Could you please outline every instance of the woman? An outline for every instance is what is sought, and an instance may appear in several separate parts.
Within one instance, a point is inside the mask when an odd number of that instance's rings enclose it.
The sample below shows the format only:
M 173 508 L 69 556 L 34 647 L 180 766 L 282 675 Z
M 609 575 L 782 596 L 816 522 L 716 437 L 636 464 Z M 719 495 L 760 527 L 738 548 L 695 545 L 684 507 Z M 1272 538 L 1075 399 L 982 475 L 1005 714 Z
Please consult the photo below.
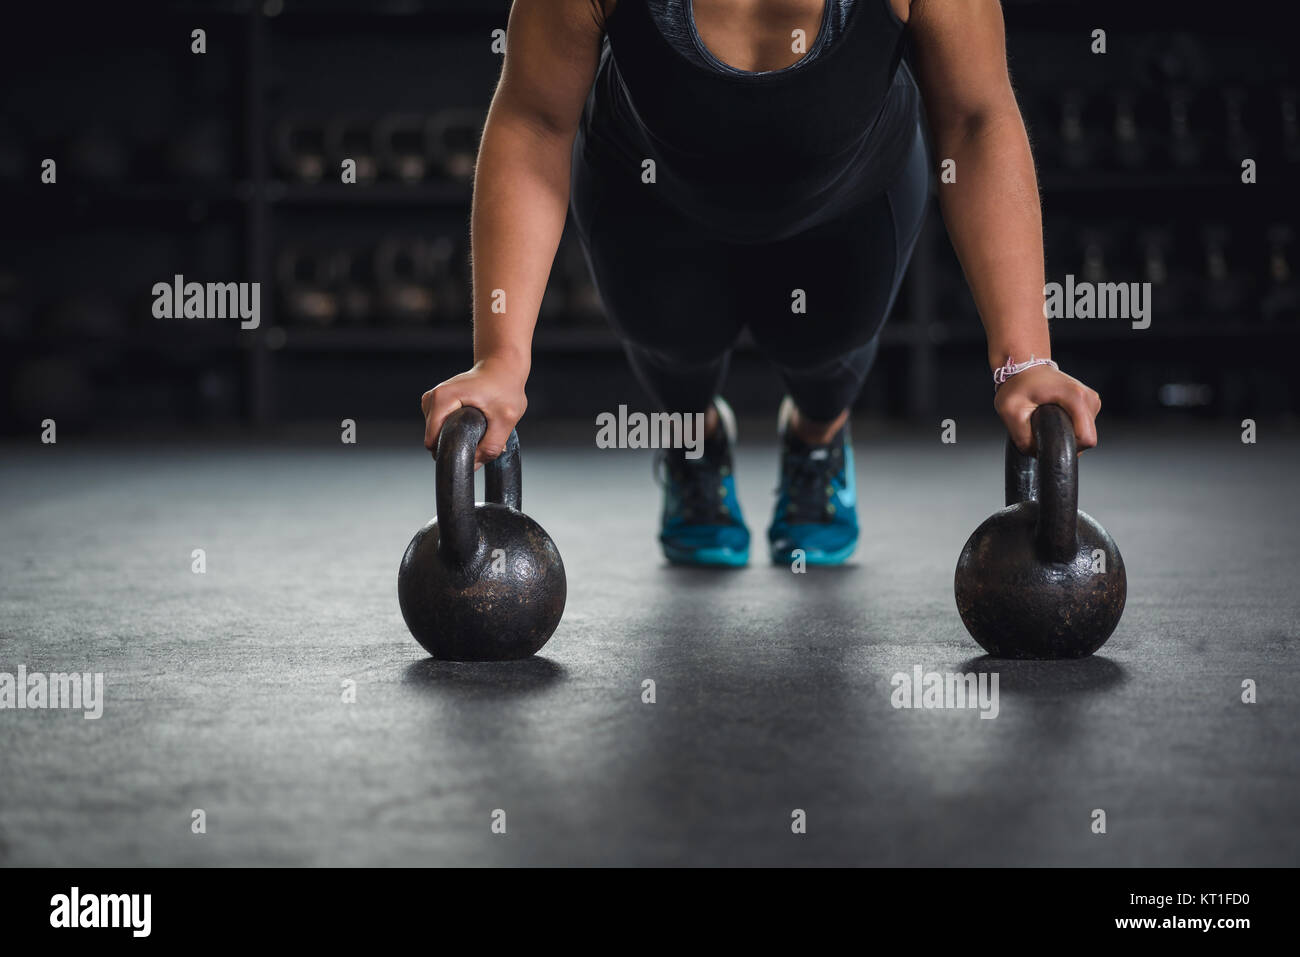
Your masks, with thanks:
M 994 405 L 1018 447 L 1031 449 L 1030 415 L 1038 404 L 1058 403 L 1070 411 L 1080 449 L 1095 446 L 1099 395 L 1054 367 L 1043 305 L 1044 271 L 1040 207 L 1029 144 L 1007 73 L 999 0 L 518 0 L 511 10 L 504 70 L 487 118 L 479 154 L 471 225 L 475 313 L 475 365 L 422 396 L 426 446 L 434 449 L 444 417 L 464 404 L 481 408 L 490 423 L 476 455 L 479 463 L 497 456 L 524 409 L 532 330 L 570 202 L 595 283 L 637 376 L 666 412 L 704 413 L 707 437 L 702 457 L 668 451 L 660 541 L 668 560 L 686 564 L 741 565 L 748 561 L 750 536 L 737 501 L 731 465 L 736 428 L 718 392 L 732 346 L 744 328 L 781 373 L 787 395 L 780 417 L 781 481 L 767 539 L 772 560 L 785 563 L 798 548 L 810 564 L 843 563 L 859 536 L 847 415 L 868 371 L 923 219 L 932 172 L 943 162 L 950 172 L 937 187 L 946 224 L 982 318 L 997 388 Z M 915 79 L 900 55 L 909 33 L 916 67 Z M 930 157 L 921 129 L 922 102 L 935 155 Z

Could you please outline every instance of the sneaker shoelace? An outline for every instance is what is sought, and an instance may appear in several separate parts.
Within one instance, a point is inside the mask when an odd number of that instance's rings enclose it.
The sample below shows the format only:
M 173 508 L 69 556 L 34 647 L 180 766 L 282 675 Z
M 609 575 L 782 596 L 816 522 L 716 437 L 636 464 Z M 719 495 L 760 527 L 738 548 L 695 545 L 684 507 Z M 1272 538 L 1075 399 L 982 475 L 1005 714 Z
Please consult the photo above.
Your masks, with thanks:
M 788 521 L 829 521 L 835 512 L 833 479 L 842 468 L 843 448 L 838 445 L 816 449 L 801 453 L 788 451 L 784 455 L 784 483 L 787 495 L 784 516 Z
M 662 452 L 654 458 L 656 483 L 664 487 L 671 486 L 680 517 L 689 522 L 705 524 L 719 524 L 730 520 L 730 511 L 725 502 L 726 491 L 723 481 L 730 473 L 730 465 L 713 463 L 704 458 L 692 462 L 685 459 L 684 455 Z

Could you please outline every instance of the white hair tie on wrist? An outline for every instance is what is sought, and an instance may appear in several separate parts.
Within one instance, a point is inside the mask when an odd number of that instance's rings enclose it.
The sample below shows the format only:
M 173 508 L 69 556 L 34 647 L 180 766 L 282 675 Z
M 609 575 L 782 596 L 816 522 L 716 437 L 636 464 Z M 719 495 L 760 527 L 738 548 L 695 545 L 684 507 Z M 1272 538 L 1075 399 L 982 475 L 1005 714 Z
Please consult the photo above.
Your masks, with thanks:
M 1047 365 L 1058 371 L 1060 367 L 1053 360 L 1044 358 L 1034 358 L 1031 353 L 1030 359 L 1022 363 L 1015 363 L 1009 355 L 1005 364 L 993 372 L 995 388 L 1004 383 L 1009 378 L 1034 367 Z

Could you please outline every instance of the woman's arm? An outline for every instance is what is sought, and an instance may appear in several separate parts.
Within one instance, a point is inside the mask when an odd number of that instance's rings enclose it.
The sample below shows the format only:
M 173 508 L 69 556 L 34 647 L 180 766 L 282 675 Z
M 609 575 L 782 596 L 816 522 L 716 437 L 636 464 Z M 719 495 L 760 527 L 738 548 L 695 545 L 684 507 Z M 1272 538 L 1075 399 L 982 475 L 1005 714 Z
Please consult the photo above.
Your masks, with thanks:
M 531 0 L 513 5 L 509 18 L 503 71 L 488 113 L 476 164 L 471 221 L 474 345 L 475 366 L 430 390 L 421 399 L 426 421 L 425 446 L 434 449 L 444 418 L 465 404 L 484 411 L 489 426 L 477 452 L 477 464 L 497 457 L 526 406 L 524 388 L 531 364 L 531 343 L 538 312 L 565 221 L 569 199 L 571 151 L 580 115 L 598 66 L 603 29 L 599 0 Z
M 1026 131 L 1010 82 L 1006 62 L 1003 20 L 999 0 L 912 0 L 910 14 L 918 76 L 938 161 L 955 160 L 956 182 L 940 185 L 940 203 L 947 229 L 979 311 L 986 332 L 990 369 L 1002 366 L 1009 357 L 1016 362 L 1052 357 L 1048 326 L 1043 310 L 1044 264 L 1041 213 L 1036 176 Z M 1095 417 L 1101 406 L 1098 394 L 1074 378 L 1042 365 L 1014 376 L 998 389 L 994 405 L 1015 442 L 1024 452 L 1033 446 L 1029 418 L 1037 404 L 1058 403 L 1067 409 L 1074 423 L 1079 449 L 1096 445 Z

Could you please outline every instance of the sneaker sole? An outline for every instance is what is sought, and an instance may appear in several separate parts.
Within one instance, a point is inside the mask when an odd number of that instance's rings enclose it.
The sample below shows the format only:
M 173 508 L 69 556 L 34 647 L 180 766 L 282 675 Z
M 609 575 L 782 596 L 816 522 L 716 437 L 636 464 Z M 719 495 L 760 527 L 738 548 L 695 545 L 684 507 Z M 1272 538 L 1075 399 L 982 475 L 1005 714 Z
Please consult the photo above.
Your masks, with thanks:
M 678 549 L 662 544 L 662 550 L 666 558 L 673 564 L 708 567 L 740 567 L 749 564 L 749 550 L 738 551 L 726 548 Z
M 831 566 L 843 564 L 856 550 L 857 540 L 839 549 L 830 552 L 819 550 L 804 549 L 805 555 L 804 560 L 806 564 L 817 566 Z M 795 549 L 771 550 L 770 555 L 773 564 L 782 565 L 788 565 L 792 563 L 791 552 Z

